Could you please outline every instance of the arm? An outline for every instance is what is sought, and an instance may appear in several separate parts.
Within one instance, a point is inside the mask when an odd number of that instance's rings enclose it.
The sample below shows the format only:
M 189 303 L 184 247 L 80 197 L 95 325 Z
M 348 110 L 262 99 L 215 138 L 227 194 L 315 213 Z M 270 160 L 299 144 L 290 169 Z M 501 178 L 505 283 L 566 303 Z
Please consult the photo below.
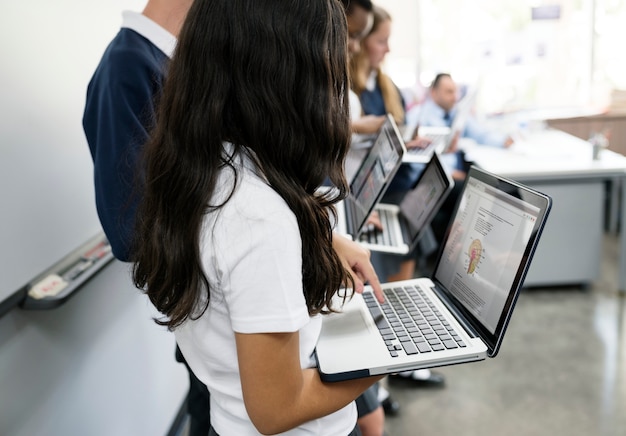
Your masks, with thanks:
M 406 142 L 406 144 L 405 144 L 408 149 L 413 148 L 424 148 L 428 146 L 432 141 L 430 139 L 416 135 L 412 140 Z
M 385 122 L 385 116 L 366 115 L 357 119 L 353 119 L 351 123 L 352 131 L 353 133 L 366 134 L 373 134 L 377 133 Z
M 366 224 L 371 228 L 375 228 L 381 231 L 383 230 L 383 226 L 381 220 L 380 221 L 380 216 L 376 210 L 374 210 L 366 220 Z
M 236 333 L 237 352 L 244 402 L 248 414 L 256 428 L 263 434 L 272 434 L 286 431 L 308 421 L 327 415 L 347 405 L 374 383 L 384 376 L 380 376 L 334 383 L 323 383 L 316 368 L 301 369 L 299 358 L 299 334 L 295 333 L 242 334 Z
M 132 195 L 136 174 L 136 163 L 142 147 L 148 136 L 148 129 L 153 121 L 155 92 L 161 85 L 155 79 L 160 68 L 148 59 L 122 50 L 114 50 L 103 58 L 89 85 L 83 119 L 83 126 L 94 163 L 94 178 L 96 202 L 99 219 L 112 248 L 115 257 L 124 261 L 128 261 L 137 199 Z
M 384 123 L 385 116 L 363 115 L 361 103 L 359 98 L 351 89 L 349 93 L 351 123 L 352 133 L 369 135 L 377 133 Z
M 474 140 L 477 144 L 503 148 L 509 147 L 512 143 L 511 137 L 496 131 L 490 131 L 475 118 L 471 117 L 467 121 L 463 136 Z

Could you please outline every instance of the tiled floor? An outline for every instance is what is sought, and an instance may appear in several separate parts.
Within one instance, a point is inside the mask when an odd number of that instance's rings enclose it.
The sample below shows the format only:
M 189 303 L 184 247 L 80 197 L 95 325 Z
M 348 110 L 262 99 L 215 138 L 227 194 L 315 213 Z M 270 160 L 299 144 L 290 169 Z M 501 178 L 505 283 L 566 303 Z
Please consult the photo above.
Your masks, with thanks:
M 610 436 L 626 435 L 626 298 L 617 292 L 617 237 L 606 236 L 601 278 L 587 289 L 571 288 L 525 289 L 520 297 L 500 352 L 496 358 L 481 362 L 437 369 L 446 376 L 446 386 L 442 389 L 417 388 L 403 384 L 387 383 L 392 394 L 401 404 L 400 416 L 387 418 L 386 427 L 389 436 L 420 435 L 454 436 L 531 435 Z

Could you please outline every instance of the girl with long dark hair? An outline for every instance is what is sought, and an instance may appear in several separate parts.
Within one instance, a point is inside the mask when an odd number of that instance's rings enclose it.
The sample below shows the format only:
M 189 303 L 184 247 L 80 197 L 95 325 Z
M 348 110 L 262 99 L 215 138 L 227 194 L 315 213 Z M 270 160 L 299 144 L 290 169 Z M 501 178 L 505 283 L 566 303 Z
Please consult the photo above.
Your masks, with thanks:
M 145 149 L 141 203 L 138 208 L 134 257 L 134 280 L 164 317 L 156 321 L 175 331 L 176 339 L 190 367 L 211 392 L 211 422 L 216 435 L 242 435 L 262 433 L 349 435 L 355 429 L 356 411 L 352 401 L 379 377 L 330 384 L 321 382 L 312 355 L 320 330 L 323 313 L 334 309 L 330 301 L 341 286 L 354 287 L 352 275 L 335 251 L 329 210 L 346 195 L 347 185 L 342 169 L 350 138 L 345 13 L 337 0 L 195 0 L 183 26 L 160 101 L 155 128 Z M 326 176 L 337 186 L 337 193 L 317 193 Z

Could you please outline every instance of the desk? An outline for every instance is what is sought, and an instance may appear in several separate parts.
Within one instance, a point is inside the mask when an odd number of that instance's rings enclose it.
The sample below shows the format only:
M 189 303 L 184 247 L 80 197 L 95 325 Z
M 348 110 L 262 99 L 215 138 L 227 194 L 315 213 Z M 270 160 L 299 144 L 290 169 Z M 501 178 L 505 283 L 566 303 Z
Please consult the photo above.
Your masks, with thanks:
M 547 118 L 546 123 L 551 127 L 564 131 L 582 139 L 589 139 L 593 133 L 603 132 L 607 131 L 610 132 L 610 140 L 609 149 L 621 154 L 626 155 L 626 113 L 617 111 L 611 112 L 573 116 L 567 116 L 555 118 Z
M 587 142 L 559 130 L 548 129 L 528 134 L 509 149 L 498 149 L 485 146 L 465 146 L 466 157 L 488 171 L 519 181 L 551 196 L 554 201 L 551 213 L 525 282 L 525 286 L 543 286 L 577 284 L 587 285 L 599 277 L 602 243 L 605 218 L 608 218 L 610 231 L 615 231 L 621 213 L 622 220 L 626 215 L 626 157 L 608 150 L 601 151 L 599 160 L 592 160 L 592 147 Z M 626 292 L 626 233 L 622 222 L 619 282 L 619 289 Z M 608 185 L 610 195 L 605 194 Z

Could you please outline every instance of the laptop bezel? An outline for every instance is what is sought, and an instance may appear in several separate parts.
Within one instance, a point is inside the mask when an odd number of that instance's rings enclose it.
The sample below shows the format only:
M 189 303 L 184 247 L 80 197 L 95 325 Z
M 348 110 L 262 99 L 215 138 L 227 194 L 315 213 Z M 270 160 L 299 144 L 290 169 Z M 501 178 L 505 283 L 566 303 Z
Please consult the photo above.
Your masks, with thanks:
M 472 331 L 483 340 L 488 349 L 488 357 L 495 357 L 499 350 L 525 279 L 542 232 L 545 226 L 546 219 L 551 209 L 552 201 L 550 197 L 533 189 L 509 179 L 490 173 L 475 166 L 471 166 L 466 178 L 461 195 L 455 206 L 452 217 L 455 217 L 468 184 L 472 178 L 505 192 L 521 192 L 525 194 L 523 200 L 536 207 L 540 210 L 520 262 L 504 305 L 494 333 L 490 332 L 457 298 L 444 287 L 437 277 L 437 272 L 443 257 L 442 251 L 444 250 L 452 229 L 454 219 L 451 219 L 440 246 L 440 252 L 433 270 L 431 279 L 435 285 L 434 290 L 440 298 L 458 318 L 463 320 Z
M 410 240 L 406 241 L 410 252 L 415 248 L 432 222 L 435 216 L 441 208 L 443 204 L 450 194 L 455 184 L 454 180 L 441 161 L 437 152 L 432 154 L 431 158 L 422 171 L 419 177 L 411 189 L 405 196 L 399 205 L 398 218 L 407 221 L 403 224 L 407 226 L 408 236 L 412 236 Z M 414 236 L 410 235 L 411 226 L 411 222 L 402 209 L 402 204 L 410 193 L 417 187 L 424 177 L 429 165 L 434 165 L 438 174 L 444 174 L 445 176 L 446 187 L 444 188 L 445 192 L 440 197 L 430 213 L 427 217 L 420 231 Z
M 348 197 L 349 201 L 345 205 L 347 231 L 351 234 L 352 238 L 356 241 L 364 230 L 368 218 L 382 198 L 402 163 L 403 157 L 406 152 L 406 147 L 395 121 L 391 115 L 387 114 L 386 119 L 380 129 L 372 146 L 362 160 L 349 185 L 350 193 Z M 387 130 L 391 132 L 391 142 L 395 150 L 398 155 L 398 159 L 395 165 L 387 174 L 382 186 L 371 205 L 369 209 L 364 215 L 363 219 L 359 221 L 354 215 L 353 207 L 356 207 L 357 199 L 353 192 L 353 186 L 357 180 L 357 176 L 368 162 L 376 144 L 381 136 L 386 134 Z

